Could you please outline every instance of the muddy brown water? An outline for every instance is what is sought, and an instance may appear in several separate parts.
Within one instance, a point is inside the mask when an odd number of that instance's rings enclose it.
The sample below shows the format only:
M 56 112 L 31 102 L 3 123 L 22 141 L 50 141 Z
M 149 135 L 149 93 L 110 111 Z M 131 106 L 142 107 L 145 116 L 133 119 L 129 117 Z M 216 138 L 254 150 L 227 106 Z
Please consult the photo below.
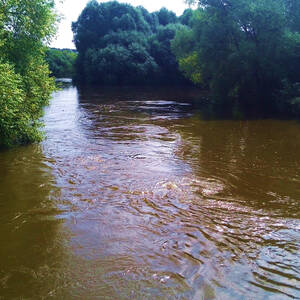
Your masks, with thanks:
M 0 152 L 0 299 L 295 299 L 300 298 L 300 125 L 298 121 L 266 120 L 233 121 L 229 120 L 203 120 L 192 104 L 198 91 L 178 88 L 149 89 L 109 88 L 87 91 L 68 86 L 54 94 L 51 104 L 46 110 L 44 119 L 46 139 L 43 143 Z

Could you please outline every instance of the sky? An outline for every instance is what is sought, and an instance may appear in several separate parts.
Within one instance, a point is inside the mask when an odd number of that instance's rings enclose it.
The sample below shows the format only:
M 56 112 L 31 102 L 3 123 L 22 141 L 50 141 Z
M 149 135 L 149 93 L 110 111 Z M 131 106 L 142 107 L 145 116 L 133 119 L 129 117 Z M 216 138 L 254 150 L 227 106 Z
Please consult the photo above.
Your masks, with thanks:
M 81 12 L 84 8 L 89 0 L 55 0 L 57 9 L 59 13 L 63 18 L 59 24 L 57 36 L 53 40 L 50 46 L 57 48 L 75 48 L 75 47 L 72 41 L 73 39 L 73 35 L 71 29 L 71 22 L 76 21 Z M 163 7 L 173 11 L 178 15 L 181 15 L 188 6 L 184 2 L 184 0 L 119 0 L 119 2 L 123 2 L 128 3 L 134 6 L 142 5 L 150 12 L 156 11 Z M 98 2 L 107 2 L 110 0 L 98 0 Z

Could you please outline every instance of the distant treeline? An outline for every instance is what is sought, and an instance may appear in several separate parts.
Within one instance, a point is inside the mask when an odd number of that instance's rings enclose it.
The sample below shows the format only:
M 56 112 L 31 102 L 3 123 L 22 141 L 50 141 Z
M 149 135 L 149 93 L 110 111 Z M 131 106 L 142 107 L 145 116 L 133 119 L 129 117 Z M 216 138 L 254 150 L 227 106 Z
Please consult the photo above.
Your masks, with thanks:
M 63 49 L 49 48 L 46 52 L 46 61 L 48 62 L 50 71 L 51 71 L 51 75 L 57 78 L 72 78 L 75 74 L 75 62 L 77 55 L 77 51 L 72 49 Z
M 144 8 L 116 2 L 99 3 L 95 0 L 91 0 L 87 5 L 76 22 L 72 24 L 75 44 L 78 52 L 75 68 L 75 78 L 77 82 L 92 84 L 113 84 L 117 85 L 132 84 L 183 84 L 191 82 L 211 92 L 211 103 L 228 107 L 244 106 L 248 109 L 255 107 L 267 111 L 300 114 L 300 0 L 186 0 L 187 3 L 198 4 L 198 10 L 188 9 L 179 17 L 165 8 L 157 12 L 150 13 Z
M 184 83 L 188 82 L 178 68 L 178 64 L 175 56 L 171 50 L 171 41 L 175 36 L 176 32 L 185 28 L 193 14 L 191 9 L 186 10 L 182 16 L 177 17 L 175 13 L 164 8 L 157 12 L 150 13 L 144 8 L 140 6 L 136 8 L 130 5 L 116 2 L 99 3 L 93 0 L 87 4 L 76 22 L 72 24 L 75 44 L 78 51 L 78 58 L 76 64 L 76 81 L 94 84 L 113 84 L 122 85 L 126 84 L 169 83 Z

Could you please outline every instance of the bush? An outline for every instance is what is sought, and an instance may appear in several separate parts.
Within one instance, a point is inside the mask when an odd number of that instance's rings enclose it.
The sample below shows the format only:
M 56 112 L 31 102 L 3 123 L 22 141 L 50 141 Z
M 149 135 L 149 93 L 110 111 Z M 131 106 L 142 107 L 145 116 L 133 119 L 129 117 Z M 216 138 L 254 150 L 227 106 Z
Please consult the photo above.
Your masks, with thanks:
M 40 141 L 42 136 L 39 130 L 41 124 L 39 120 L 42 115 L 43 110 L 43 106 L 47 104 L 50 98 L 51 94 L 55 89 L 54 79 L 49 78 L 49 70 L 44 58 L 45 49 L 44 44 L 55 32 L 55 24 L 56 17 L 54 13 L 54 0 L 33 0 L 29 2 L 12 0 L 3 0 L 0 9 L 0 147 L 4 147 L 27 143 L 36 141 Z

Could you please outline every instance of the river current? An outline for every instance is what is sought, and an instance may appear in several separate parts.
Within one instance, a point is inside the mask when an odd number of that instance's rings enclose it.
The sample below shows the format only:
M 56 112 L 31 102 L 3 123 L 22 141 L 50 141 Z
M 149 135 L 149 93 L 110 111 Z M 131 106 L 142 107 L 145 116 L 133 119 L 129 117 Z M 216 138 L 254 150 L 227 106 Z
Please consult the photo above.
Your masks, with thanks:
M 206 299 L 300 299 L 300 123 L 292 120 L 250 120 L 206 119 L 195 107 L 199 91 L 188 88 L 105 88 L 85 90 L 68 85 L 54 94 L 44 117 L 46 138 L 42 143 L 0 152 L 0 299 Z

